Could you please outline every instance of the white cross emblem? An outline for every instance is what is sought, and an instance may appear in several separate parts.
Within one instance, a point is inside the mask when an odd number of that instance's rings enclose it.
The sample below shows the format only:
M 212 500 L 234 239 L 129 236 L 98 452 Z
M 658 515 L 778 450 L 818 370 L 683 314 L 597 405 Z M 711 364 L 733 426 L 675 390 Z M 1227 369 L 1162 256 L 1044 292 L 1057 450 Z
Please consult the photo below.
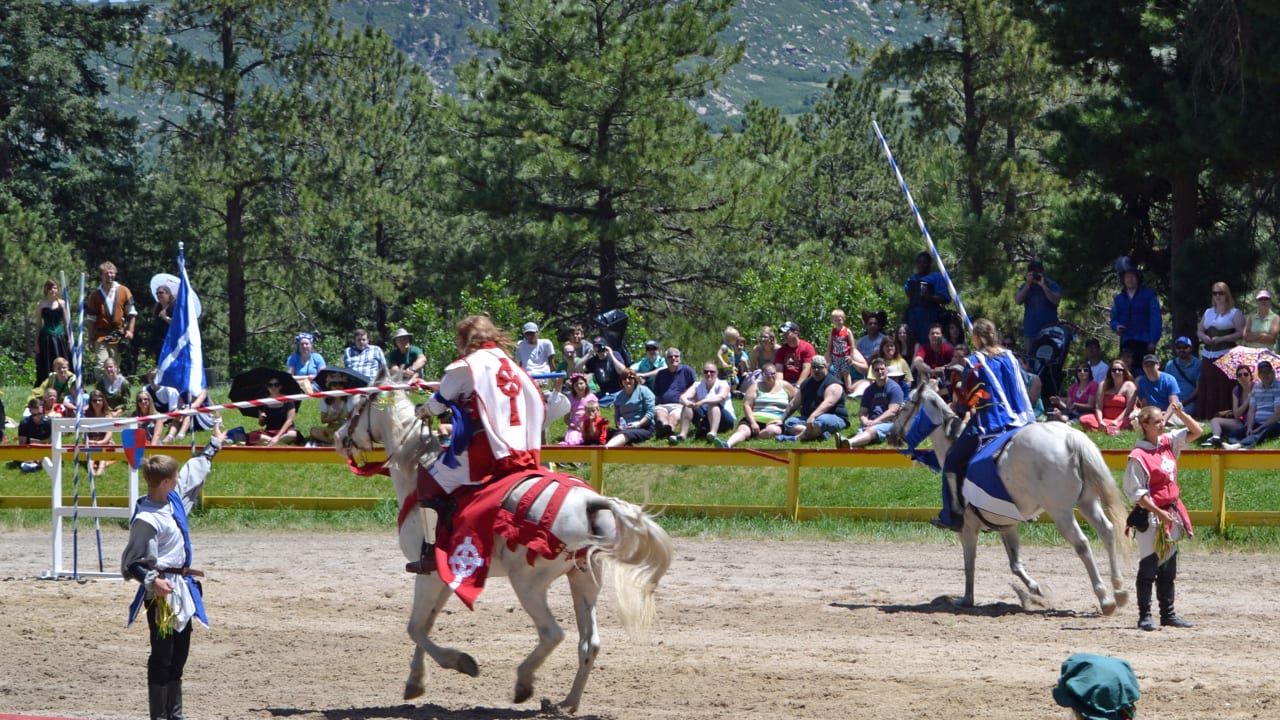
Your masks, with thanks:
M 456 582 L 472 575 L 485 563 L 477 548 L 472 542 L 471 536 L 466 536 L 462 542 L 454 549 L 449 558 L 449 566 Z

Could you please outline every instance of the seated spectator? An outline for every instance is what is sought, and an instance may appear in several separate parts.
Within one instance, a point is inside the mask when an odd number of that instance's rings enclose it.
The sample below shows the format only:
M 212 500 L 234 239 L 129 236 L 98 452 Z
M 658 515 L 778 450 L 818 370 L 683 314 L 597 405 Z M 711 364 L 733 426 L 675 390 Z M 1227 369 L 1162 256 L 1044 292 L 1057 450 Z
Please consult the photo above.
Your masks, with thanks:
M 1107 379 L 1110 365 L 1102 356 L 1100 344 L 1096 338 L 1089 338 L 1085 341 L 1086 363 L 1090 368 L 1093 380 L 1100 386 Z
M 58 392 L 55 388 L 51 387 L 45 390 L 41 398 L 40 398 L 44 415 L 50 418 L 61 418 L 74 416 L 75 412 L 73 408 L 69 407 L 60 401 Z
M 45 413 L 44 404 L 41 399 L 32 398 L 28 400 L 27 411 L 19 423 L 17 430 L 17 441 L 19 445 L 26 446 L 33 443 L 46 444 L 51 442 L 52 428 L 51 420 Z
M 751 350 L 749 356 L 749 362 L 750 370 L 754 372 L 760 370 L 765 364 L 773 364 L 778 347 L 776 341 L 776 336 L 772 327 L 768 326 L 761 326 L 757 343 Z
M 95 389 L 90 394 L 84 417 L 89 418 L 110 418 L 115 416 L 108 404 L 105 395 L 99 390 Z M 113 434 L 110 430 L 85 432 L 86 444 L 91 447 L 96 446 L 101 447 L 113 444 Z M 91 459 L 100 456 L 98 452 L 89 455 L 88 468 L 93 475 L 101 475 L 114 461 L 102 459 Z M 108 362 L 112 361 L 109 357 Z
M 271 446 L 292 444 L 298 440 L 299 434 L 294 424 L 297 407 L 297 402 L 287 401 L 278 406 L 268 406 L 261 409 L 258 416 L 262 429 L 249 433 L 249 444 L 259 446 Z M 282 385 L 278 379 L 267 380 L 266 386 L 270 398 L 277 398 L 283 395 Z
M 372 382 L 379 378 L 388 366 L 385 356 L 381 348 L 370 344 L 368 332 L 362 328 L 358 328 L 352 334 L 352 345 L 346 348 L 343 355 L 345 367 L 363 376 L 367 381 Z
M 1258 291 L 1255 296 L 1257 311 L 1246 318 L 1246 324 L 1242 344 L 1248 347 L 1275 349 L 1277 337 L 1280 334 L 1280 315 L 1272 311 L 1270 292 L 1264 289 Z
M 657 401 L 655 429 L 658 439 L 676 437 L 676 444 L 684 439 L 677 431 L 684 408 L 681 402 L 681 397 L 686 390 L 696 384 L 697 378 L 692 368 L 681 363 L 681 351 L 675 347 L 669 347 L 665 353 L 666 367 L 655 376 L 655 386 L 653 391 Z
M 412 344 L 413 336 L 404 328 L 398 328 L 392 339 L 392 349 L 385 354 L 389 370 L 401 370 L 406 378 L 418 377 L 426 362 L 425 354 L 421 348 Z
M 184 414 L 180 419 L 172 419 L 168 422 L 169 428 L 162 442 L 177 441 L 182 442 L 193 428 L 204 431 L 208 431 L 213 429 L 215 422 L 214 416 L 210 413 Z M 195 408 L 213 406 L 208 397 L 207 390 L 202 389 L 193 397 L 188 390 L 179 393 L 179 409 L 185 410 Z
M 650 340 L 645 343 L 645 353 L 643 357 L 631 366 L 643 383 L 652 390 L 654 389 L 654 379 L 660 370 L 666 367 L 666 362 L 661 356 L 659 343 L 654 340 Z
M 579 352 L 577 346 L 570 342 L 565 342 L 562 346 L 562 350 L 556 362 L 555 371 L 562 374 L 567 378 L 579 371 L 580 359 Z M 589 389 L 593 393 L 598 389 L 594 385 L 594 379 L 584 375 Z M 563 388 L 563 382 L 560 387 Z
M 590 400 L 584 405 L 584 415 L 582 421 L 582 445 L 604 445 L 608 440 L 610 431 L 607 419 L 602 415 L 598 401 Z
M 574 345 L 577 350 L 577 356 L 580 360 L 589 356 L 591 352 L 592 343 L 587 340 L 583 326 L 579 325 L 575 325 L 570 328 L 566 342 Z
M 1080 416 L 1081 427 L 1085 432 L 1105 431 L 1110 435 L 1114 435 L 1123 430 L 1128 430 L 1132 427 L 1130 418 L 1137 398 L 1137 388 L 1127 364 L 1120 358 L 1111 363 L 1108 376 L 1099 388 L 1095 399 L 1094 412 Z
M 1239 443 L 1224 443 L 1223 447 L 1229 449 L 1249 449 L 1266 439 L 1280 435 L 1280 383 L 1276 383 L 1276 373 L 1270 361 L 1262 360 L 1257 365 L 1258 382 L 1253 386 L 1245 423 L 1246 434 Z
M 144 386 L 135 397 L 133 416 L 138 418 L 150 416 L 160 412 L 154 404 L 154 400 L 149 390 Z M 147 420 L 138 422 L 137 428 L 142 430 L 146 435 L 148 444 L 157 445 L 161 444 L 162 435 L 165 424 L 164 420 Z
M 59 400 L 72 396 L 74 388 L 78 385 L 77 377 L 71 373 L 69 363 L 65 358 L 57 357 L 51 363 L 53 370 L 44 380 L 33 388 L 29 398 L 41 398 L 47 389 L 52 389 L 56 391 Z
M 613 405 L 617 396 L 623 389 L 621 378 L 624 373 L 630 369 L 626 365 L 621 354 L 609 347 L 603 337 L 596 337 L 592 343 L 593 353 L 581 363 L 581 369 L 593 377 L 598 390 L 598 400 L 601 407 L 608 407 Z
M 941 380 L 945 379 L 945 368 L 953 363 L 954 347 L 944 341 L 942 325 L 936 323 L 929 327 L 927 335 L 927 342 L 920 345 L 917 350 L 911 367 L 915 378 L 919 383 L 931 378 Z
M 555 351 L 554 346 L 550 340 L 539 336 L 539 329 L 537 323 L 529 322 L 523 326 L 522 339 L 516 344 L 515 355 L 517 362 L 531 375 L 537 376 L 550 374 L 555 361 Z M 539 379 L 538 383 L 544 390 L 552 384 L 545 379 Z
M 565 418 L 567 428 L 566 433 L 559 445 L 566 446 L 573 446 L 585 444 L 583 432 L 587 405 L 593 403 L 599 408 L 598 397 L 590 391 L 586 376 L 580 373 L 573 373 L 569 379 L 569 391 L 567 395 L 569 403 L 569 411 Z
M 909 327 L 906 323 L 900 324 L 895 332 L 894 337 L 897 340 L 902 356 L 909 359 L 914 358 L 917 349 L 918 341 L 912 334 Z
M 1068 395 L 1064 398 L 1055 395 L 1049 398 L 1049 419 L 1067 423 L 1078 420 L 1082 415 L 1093 411 L 1098 385 L 1092 378 L 1091 368 L 1086 364 L 1081 364 L 1075 371 L 1075 380 L 1068 390 Z
M 159 384 L 157 368 L 152 367 L 144 375 L 146 382 L 145 389 L 150 393 L 150 399 L 157 413 L 167 413 L 179 410 L 182 406 L 181 395 L 177 389 Z M 177 417 L 155 421 L 155 444 L 160 444 L 162 439 L 166 437 L 173 439 L 183 423 Z M 169 428 L 168 436 L 164 433 L 165 427 Z
M 766 362 L 760 369 L 760 380 L 748 386 L 744 394 L 744 416 L 726 442 L 714 436 L 711 441 L 719 447 L 730 448 L 747 439 L 764 439 L 775 438 L 783 434 L 783 419 L 797 390 L 784 380 L 772 362 Z
M 737 349 L 741 336 L 740 332 L 733 326 L 727 326 L 722 333 L 722 342 L 717 350 L 716 360 L 719 376 L 732 384 L 734 380 L 734 375 L 736 364 L 733 356 Z
M 904 394 L 908 392 L 912 384 L 912 374 L 909 362 L 905 358 L 901 342 L 895 338 L 887 338 L 880 344 L 880 356 L 885 360 L 888 371 L 888 376 L 903 386 Z
M 326 364 L 324 357 L 319 353 L 313 351 L 314 338 L 310 333 L 300 332 L 295 337 L 295 351 L 286 360 L 286 369 L 298 382 L 303 391 L 308 393 L 313 392 L 313 384 L 315 376 Z
M 1031 403 L 1036 421 L 1041 422 L 1046 420 L 1045 406 L 1043 400 L 1043 384 L 1040 377 L 1030 372 L 1029 367 L 1029 360 L 1024 353 L 1015 355 L 1019 361 L 1022 374 L 1029 400 Z
M 856 344 L 857 349 L 868 362 L 874 357 L 880 354 L 880 349 L 884 341 L 888 338 L 883 334 L 887 323 L 887 314 L 883 309 L 874 312 L 863 310 L 861 315 L 866 333 L 857 339 Z
M 336 432 L 347 422 L 354 410 L 358 398 L 353 395 L 323 397 L 320 402 L 320 425 L 310 427 L 308 446 L 317 445 L 333 445 Z M 347 384 L 337 372 L 330 372 L 326 377 L 324 390 L 344 390 Z
M 810 376 L 810 362 L 816 354 L 814 347 L 800 337 L 800 326 L 792 321 L 787 321 L 779 328 L 782 335 L 782 344 L 777 347 L 773 361 L 783 374 L 784 380 L 798 387 Z
M 1194 416 L 1202 361 L 1191 353 L 1192 347 L 1190 339 L 1185 336 L 1180 336 L 1174 341 L 1175 357 L 1166 364 L 1164 372 L 1173 377 L 1179 388 L 1178 395 L 1185 411 Z
M 1232 408 L 1211 419 L 1212 435 L 1200 445 L 1204 447 L 1222 447 L 1224 437 L 1241 437 L 1246 434 L 1246 422 L 1252 394 L 1255 384 L 1252 370 L 1247 366 L 1241 365 L 1235 371 L 1235 384 L 1232 395 Z
M 109 358 L 103 363 L 101 375 L 96 384 L 97 390 L 102 392 L 108 405 L 116 415 L 120 415 L 129 407 L 132 393 L 129 381 L 119 373 L 118 365 L 114 359 Z
M 779 436 L 778 440 L 798 440 L 803 441 L 826 440 L 848 427 L 848 417 L 845 402 L 847 395 L 842 382 L 828 372 L 828 364 L 825 356 L 815 355 L 811 362 L 812 376 L 799 387 L 784 416 L 784 434 Z M 798 413 L 797 417 L 789 417 Z
M 898 383 L 890 380 L 887 365 L 883 358 L 877 357 L 871 361 L 871 375 L 874 381 L 864 390 L 861 400 L 861 408 L 859 413 L 860 429 L 853 437 L 845 439 L 836 434 L 836 447 L 852 449 L 883 441 L 892 429 L 893 422 L 900 410 L 904 399 L 902 390 Z
M 1149 354 L 1144 357 L 1142 362 L 1143 374 L 1137 378 L 1137 407 L 1144 407 L 1152 404 L 1162 410 L 1167 410 L 1171 402 L 1178 398 L 1178 385 L 1172 376 L 1159 370 L 1159 358 L 1153 354 Z
M 610 432 L 606 447 L 621 447 L 627 445 L 634 445 L 651 439 L 654 435 L 655 411 L 655 396 L 649 388 L 640 383 L 635 372 L 627 368 L 621 372 L 620 381 L 622 389 L 617 395 L 614 405 L 617 428 Z
M 722 427 L 732 427 L 736 420 L 731 401 L 731 392 L 729 383 L 719 377 L 718 368 L 712 363 L 705 363 L 703 370 L 703 379 L 686 389 L 680 396 L 680 402 L 683 407 L 679 434 L 670 438 L 670 444 L 674 445 L 684 440 L 688 435 L 691 422 L 695 422 L 700 435 L 704 435 L 712 443 Z
M 960 388 L 966 368 L 965 362 L 968 352 L 967 346 L 963 344 L 953 346 L 953 353 L 951 362 L 944 368 L 943 379 L 937 390 L 940 396 L 949 401 L 954 397 L 953 388 Z

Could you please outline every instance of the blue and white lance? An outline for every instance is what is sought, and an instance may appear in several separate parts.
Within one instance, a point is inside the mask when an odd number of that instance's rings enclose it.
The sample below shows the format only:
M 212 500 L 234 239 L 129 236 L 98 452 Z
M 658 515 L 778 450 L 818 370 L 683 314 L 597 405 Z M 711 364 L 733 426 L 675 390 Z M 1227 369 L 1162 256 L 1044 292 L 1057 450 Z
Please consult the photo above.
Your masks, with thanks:
M 873 119 L 872 124 L 881 146 L 906 197 L 911 210 L 928 246 L 938 270 L 945 280 L 949 294 L 955 303 L 967 333 L 972 331 L 972 324 L 949 274 L 946 269 L 939 253 L 920 212 L 909 190 L 886 140 L 877 123 Z

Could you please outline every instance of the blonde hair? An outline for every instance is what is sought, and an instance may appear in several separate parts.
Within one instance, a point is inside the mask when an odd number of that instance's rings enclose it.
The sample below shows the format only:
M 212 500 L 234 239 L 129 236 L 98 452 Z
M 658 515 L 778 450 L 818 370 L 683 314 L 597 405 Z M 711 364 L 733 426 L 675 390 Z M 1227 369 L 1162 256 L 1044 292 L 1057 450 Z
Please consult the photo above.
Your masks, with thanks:
M 741 339 L 741 334 L 734 326 L 727 326 L 722 333 L 725 345 L 732 347 Z
M 838 317 L 841 321 L 845 321 L 847 319 L 846 312 L 839 308 L 832 310 L 831 314 L 832 320 Z
M 1155 415 L 1162 412 L 1158 406 L 1152 405 L 1148 405 L 1140 409 L 1137 416 L 1137 421 L 1139 425 L 1145 424 L 1152 420 Z
M 1229 288 L 1225 282 L 1220 281 L 1213 284 L 1211 288 L 1211 292 L 1221 290 L 1223 294 L 1226 309 L 1228 310 L 1235 309 L 1233 296 Z
M 514 344 L 510 336 L 496 327 L 490 317 L 480 314 L 467 316 L 456 325 L 457 337 L 465 352 L 471 352 L 488 343 L 493 343 L 504 351 L 510 353 L 514 348 Z
M 69 363 L 64 357 L 57 357 L 52 360 L 51 367 L 54 371 L 61 369 L 69 369 Z
M 149 488 L 157 487 L 166 480 L 177 477 L 179 466 L 177 460 L 166 455 L 152 455 L 145 458 L 142 463 L 141 468 L 143 474 Z

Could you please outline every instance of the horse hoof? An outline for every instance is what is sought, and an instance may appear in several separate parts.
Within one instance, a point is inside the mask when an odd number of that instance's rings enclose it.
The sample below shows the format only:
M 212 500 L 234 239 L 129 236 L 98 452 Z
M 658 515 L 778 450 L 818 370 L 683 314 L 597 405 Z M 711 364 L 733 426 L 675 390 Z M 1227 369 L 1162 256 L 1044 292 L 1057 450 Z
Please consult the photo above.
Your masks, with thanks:
M 1115 604 L 1117 609 L 1124 607 L 1127 604 L 1129 597 L 1128 591 L 1117 591 L 1115 594 Z
M 472 656 L 468 654 L 462 653 L 457 661 L 457 665 L 455 669 L 460 672 L 471 677 L 478 677 L 479 673 L 478 665 Z
M 526 701 L 532 697 L 533 693 L 533 686 L 521 683 L 517 683 L 513 697 L 513 702 L 518 704 Z
M 1104 616 L 1109 616 L 1115 614 L 1118 608 L 1117 603 L 1113 601 L 1101 602 L 1101 611 Z
M 417 698 L 425 694 L 425 688 L 423 684 L 414 682 L 410 682 L 405 684 L 403 699 L 410 700 Z

